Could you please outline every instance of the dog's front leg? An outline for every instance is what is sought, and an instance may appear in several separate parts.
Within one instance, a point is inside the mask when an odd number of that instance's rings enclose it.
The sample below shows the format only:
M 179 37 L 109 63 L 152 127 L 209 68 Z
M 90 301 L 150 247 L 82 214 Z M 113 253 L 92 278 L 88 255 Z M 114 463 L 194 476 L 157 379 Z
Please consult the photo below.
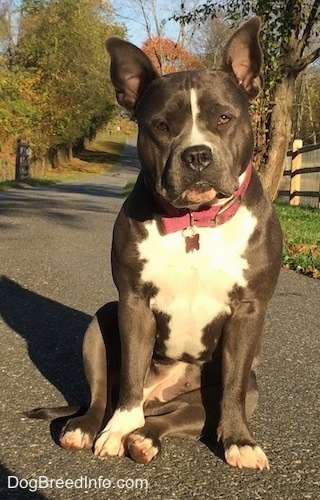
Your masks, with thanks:
M 222 369 L 223 391 L 221 406 L 221 415 L 218 430 L 218 438 L 222 440 L 225 452 L 226 463 L 240 468 L 244 467 L 264 469 L 269 467 L 266 455 L 253 438 L 249 430 L 246 418 L 245 403 L 251 369 L 260 353 L 262 330 L 265 313 L 265 307 L 256 301 L 251 301 L 240 305 L 226 324 L 223 333 L 223 348 Z
M 143 411 L 143 386 L 146 373 L 150 363 L 155 341 L 156 327 L 155 317 L 144 301 L 131 295 L 124 298 L 120 297 L 118 313 L 119 328 L 121 341 L 121 369 L 119 399 L 115 413 L 101 433 L 96 441 L 94 449 L 96 455 L 101 457 L 108 456 L 120 456 L 124 454 L 124 437 L 138 428 L 143 427 L 145 421 Z

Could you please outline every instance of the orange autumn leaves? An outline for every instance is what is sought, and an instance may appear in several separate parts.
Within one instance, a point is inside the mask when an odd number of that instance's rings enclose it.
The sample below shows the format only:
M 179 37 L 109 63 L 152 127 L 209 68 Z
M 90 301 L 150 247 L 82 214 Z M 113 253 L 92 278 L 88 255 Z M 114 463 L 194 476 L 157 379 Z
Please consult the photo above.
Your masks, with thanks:
M 149 57 L 157 70 L 162 74 L 172 73 L 178 71 L 192 69 L 196 69 L 201 66 L 200 59 L 195 55 L 188 51 L 180 44 L 168 38 L 151 37 L 143 43 L 142 48 L 143 52 Z

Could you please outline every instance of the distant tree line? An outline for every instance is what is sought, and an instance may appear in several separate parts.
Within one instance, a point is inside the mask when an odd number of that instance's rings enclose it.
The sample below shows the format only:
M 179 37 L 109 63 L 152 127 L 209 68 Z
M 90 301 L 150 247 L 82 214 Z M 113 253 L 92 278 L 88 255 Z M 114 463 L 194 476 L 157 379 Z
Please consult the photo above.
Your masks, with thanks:
M 103 0 L 23 0 L 15 5 L 11 0 L 0 0 L 0 148 L 7 142 L 18 137 L 31 140 L 33 153 L 39 158 L 48 158 L 53 166 L 58 164 L 62 156 L 66 156 L 72 148 L 80 144 L 87 138 L 92 138 L 103 124 L 111 118 L 114 112 L 114 99 L 109 80 L 108 63 L 103 41 L 109 36 L 125 36 L 124 28 L 115 22 L 109 3 Z

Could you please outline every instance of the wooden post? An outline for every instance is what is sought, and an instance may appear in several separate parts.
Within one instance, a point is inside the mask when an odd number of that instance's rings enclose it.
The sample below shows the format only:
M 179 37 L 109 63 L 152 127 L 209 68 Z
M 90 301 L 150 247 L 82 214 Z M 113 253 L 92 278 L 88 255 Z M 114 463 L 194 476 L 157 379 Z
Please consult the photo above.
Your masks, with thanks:
M 303 141 L 299 139 L 295 139 L 293 143 L 292 154 L 291 176 L 290 191 L 290 205 L 296 206 L 300 206 L 300 197 L 299 193 L 301 190 L 301 175 L 298 173 L 301 168 L 302 160 L 302 156 L 299 152 L 303 145 Z
M 21 139 L 17 139 L 16 149 L 15 168 L 15 181 L 20 180 L 20 155 Z

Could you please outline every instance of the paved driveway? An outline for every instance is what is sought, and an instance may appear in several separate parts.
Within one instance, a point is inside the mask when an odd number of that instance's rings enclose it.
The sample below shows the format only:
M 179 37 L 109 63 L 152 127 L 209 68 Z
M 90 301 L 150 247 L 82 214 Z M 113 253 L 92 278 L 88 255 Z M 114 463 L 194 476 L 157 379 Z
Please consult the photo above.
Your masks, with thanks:
M 38 406 L 83 402 L 88 394 L 81 363 L 81 344 L 84 331 L 96 309 L 105 302 L 117 298 L 111 278 L 109 257 L 112 229 L 115 217 L 123 201 L 123 186 L 137 174 L 134 146 L 129 144 L 121 161 L 109 173 L 84 182 L 0 193 L 0 327 L 1 349 L 0 363 L 1 411 L 0 421 L 1 443 L 1 475 L 0 498 L 17 499 L 147 498 L 153 500 L 196 499 L 250 499 L 295 500 L 320 498 L 319 404 L 320 398 L 319 356 L 320 314 L 320 282 L 286 271 L 282 272 L 278 288 L 270 306 L 265 328 L 264 354 L 259 374 L 261 397 L 258 409 L 251 424 L 257 439 L 266 450 L 271 464 L 270 471 L 260 472 L 232 469 L 200 442 L 168 438 L 164 440 L 161 458 L 147 466 L 138 465 L 127 459 L 96 459 L 90 452 L 68 453 L 56 444 L 57 425 L 25 419 L 20 412 Z

